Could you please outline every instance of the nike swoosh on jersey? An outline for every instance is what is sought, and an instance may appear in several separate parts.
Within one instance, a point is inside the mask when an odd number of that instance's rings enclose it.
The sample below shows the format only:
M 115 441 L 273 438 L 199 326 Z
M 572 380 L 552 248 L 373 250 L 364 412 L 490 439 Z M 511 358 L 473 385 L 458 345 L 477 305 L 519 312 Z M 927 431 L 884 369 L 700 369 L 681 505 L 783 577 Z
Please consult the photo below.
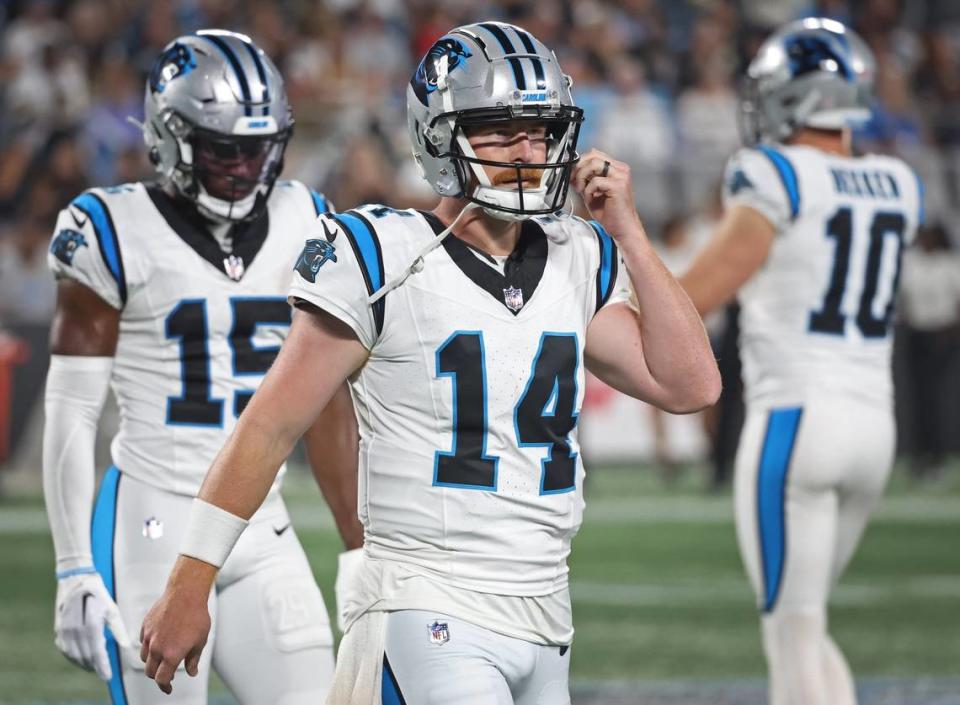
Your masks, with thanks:
M 279 528 L 273 527 L 273 529 L 274 533 L 278 536 L 282 535 L 290 526 L 290 524 L 288 523 L 282 527 L 278 529 Z
M 322 221 L 322 225 L 324 232 L 325 237 L 328 242 L 333 243 L 336 239 L 338 232 L 338 228 L 331 231 L 328 229 L 326 221 Z
M 82 219 L 78 217 L 77 213 L 72 209 L 69 210 L 71 216 L 78 228 L 82 228 L 86 224 L 88 220 L 88 216 L 84 213 Z

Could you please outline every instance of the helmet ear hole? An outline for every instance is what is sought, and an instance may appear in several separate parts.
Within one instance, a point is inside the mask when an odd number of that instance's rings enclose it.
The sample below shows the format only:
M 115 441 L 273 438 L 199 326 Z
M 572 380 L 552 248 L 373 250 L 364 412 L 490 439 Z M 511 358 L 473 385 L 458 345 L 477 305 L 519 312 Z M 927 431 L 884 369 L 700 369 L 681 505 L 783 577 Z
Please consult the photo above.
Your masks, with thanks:
M 153 166 L 158 166 L 161 160 L 159 151 L 157 147 L 151 147 L 148 152 L 148 158 L 150 162 Z

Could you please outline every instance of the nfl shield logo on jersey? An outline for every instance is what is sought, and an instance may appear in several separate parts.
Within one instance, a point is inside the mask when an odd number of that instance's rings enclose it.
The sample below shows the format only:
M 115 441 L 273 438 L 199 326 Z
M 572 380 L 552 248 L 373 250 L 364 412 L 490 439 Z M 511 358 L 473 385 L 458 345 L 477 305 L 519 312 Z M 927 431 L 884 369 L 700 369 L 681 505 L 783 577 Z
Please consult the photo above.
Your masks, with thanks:
M 450 638 L 448 624 L 436 621 L 427 626 L 430 632 L 430 642 L 437 645 L 442 645 L 448 642 Z
M 239 281 L 243 276 L 245 270 L 245 266 L 242 258 L 232 254 L 224 260 L 224 269 L 228 276 L 234 281 Z
M 523 307 L 524 303 L 522 290 L 511 286 L 503 290 L 505 303 L 510 310 L 517 312 Z

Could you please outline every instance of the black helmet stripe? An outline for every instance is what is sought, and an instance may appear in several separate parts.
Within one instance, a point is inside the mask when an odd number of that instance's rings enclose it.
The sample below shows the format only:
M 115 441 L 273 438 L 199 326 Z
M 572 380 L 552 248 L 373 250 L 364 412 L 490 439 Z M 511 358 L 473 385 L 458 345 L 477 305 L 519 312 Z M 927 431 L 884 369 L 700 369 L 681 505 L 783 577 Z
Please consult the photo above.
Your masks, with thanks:
M 244 113 L 248 116 L 252 116 L 251 96 L 248 82 L 244 71 L 239 59 L 227 43 L 220 36 L 203 33 L 198 35 L 214 44 L 225 56 L 236 74 L 241 90 L 244 102 Z
M 546 89 L 546 81 L 544 69 L 540 59 L 532 57 L 529 59 L 533 66 L 535 76 L 536 86 L 539 89 Z
M 517 53 L 517 52 L 508 36 L 501 27 L 493 23 L 482 23 L 478 25 L 492 34 L 496 38 L 505 54 L 509 55 Z
M 517 34 L 527 53 L 532 54 L 537 54 L 536 49 L 532 39 L 531 35 L 524 30 L 518 27 L 513 27 L 516 34 Z
M 517 87 L 522 90 L 526 90 L 526 80 L 522 66 L 519 59 L 515 57 L 508 57 L 508 61 L 512 67 Z
M 545 73 L 541 59 L 537 58 L 537 51 L 533 40 L 530 34 L 521 28 L 514 26 L 513 29 L 519 38 L 526 52 L 531 55 L 529 59 L 533 65 L 536 87 L 538 89 L 546 89 L 546 84 Z
M 264 67 L 255 47 L 250 43 L 244 41 L 244 45 L 253 60 L 256 67 L 258 77 L 260 81 L 262 89 L 261 95 L 261 99 L 264 104 L 262 115 L 268 115 L 270 107 L 270 96 Z

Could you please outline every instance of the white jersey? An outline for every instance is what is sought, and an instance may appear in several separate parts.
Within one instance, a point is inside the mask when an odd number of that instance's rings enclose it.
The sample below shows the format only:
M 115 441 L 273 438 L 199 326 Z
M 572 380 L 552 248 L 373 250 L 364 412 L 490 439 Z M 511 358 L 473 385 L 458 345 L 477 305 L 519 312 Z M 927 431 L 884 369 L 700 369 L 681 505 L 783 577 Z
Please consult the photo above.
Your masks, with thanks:
M 90 288 L 120 312 L 120 329 L 111 382 L 120 412 L 120 426 L 111 448 L 114 466 L 143 482 L 174 493 L 196 495 L 208 469 L 278 351 L 292 320 L 285 294 L 305 232 L 328 207 L 324 198 L 297 181 L 280 181 L 272 191 L 264 214 L 251 222 L 232 226 L 233 253 L 225 253 L 196 214 L 179 207 L 156 186 L 139 183 L 86 191 L 60 212 L 47 261 L 57 278 L 70 278 Z
M 912 241 L 922 217 L 922 188 L 914 172 L 902 160 L 885 156 L 844 157 L 805 146 L 774 146 L 740 150 L 730 159 L 725 179 L 725 206 L 744 204 L 764 215 L 776 227 L 776 238 L 765 263 L 741 289 L 741 345 L 746 399 L 778 404 L 800 402 L 814 391 L 836 392 L 890 407 L 892 403 L 891 356 L 891 319 L 903 248 Z
M 404 272 L 443 227 L 432 214 L 370 206 L 323 219 L 307 244 L 291 289 L 291 298 L 308 301 L 347 323 L 371 354 L 351 385 L 360 427 L 360 517 L 366 530 L 365 553 L 374 560 L 394 561 L 433 580 L 475 592 L 515 596 L 547 595 L 566 588 L 569 545 L 581 522 L 583 474 L 576 427 L 584 391 L 583 351 L 587 327 L 600 307 L 629 299 L 628 279 L 612 239 L 595 222 L 547 217 L 524 221 L 517 249 L 504 264 L 473 249 L 452 234 L 427 255 L 405 282 L 371 306 L 367 297 Z

